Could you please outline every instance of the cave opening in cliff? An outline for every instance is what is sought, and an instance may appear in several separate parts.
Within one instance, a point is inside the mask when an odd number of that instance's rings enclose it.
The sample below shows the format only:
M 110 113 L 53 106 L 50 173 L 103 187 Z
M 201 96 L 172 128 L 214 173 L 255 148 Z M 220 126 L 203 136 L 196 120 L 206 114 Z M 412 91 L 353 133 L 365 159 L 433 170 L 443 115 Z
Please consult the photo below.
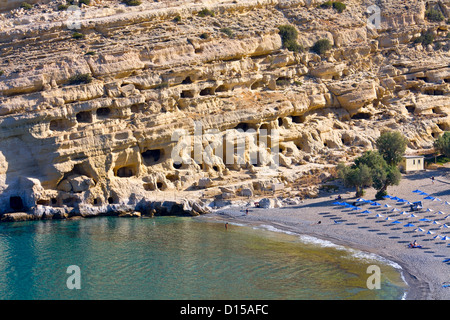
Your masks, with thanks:
M 111 196 L 110 197 L 109 196 L 107 200 L 108 204 L 114 204 L 115 202 L 114 198 Z
M 242 122 L 240 123 L 233 128 L 236 130 L 240 130 L 244 132 L 246 132 L 250 130 L 254 130 L 255 133 L 257 130 L 257 125 L 255 124 L 243 122 Z
M 304 122 L 304 120 L 302 116 L 292 116 L 291 119 L 292 117 L 292 122 L 295 123 L 300 124 Z
M 263 88 L 264 86 L 264 82 L 260 80 L 256 81 L 251 85 L 251 90 L 257 90 L 259 88 Z
M 411 105 L 409 106 L 405 106 L 405 107 L 409 113 L 414 114 L 416 108 L 414 107 L 416 106 Z
M 195 94 L 193 90 L 183 90 L 180 95 L 181 98 L 194 98 Z
M 215 88 L 205 88 L 200 91 L 200 95 L 203 96 L 213 95 L 215 94 L 214 89 Z
M 278 79 L 277 77 L 276 84 L 278 86 L 286 86 L 290 85 L 290 79 L 287 77 L 279 77 Z
M 358 113 L 357 113 L 351 116 L 351 119 L 355 120 L 364 119 L 369 119 L 371 118 L 371 114 L 369 113 L 364 112 L 360 112 Z
M 225 85 L 221 85 L 217 87 L 215 91 L 216 93 L 219 92 L 224 92 L 228 91 L 228 89 Z
M 182 163 L 180 162 L 174 162 L 173 165 L 174 169 L 180 169 L 182 167 Z
M 277 119 L 278 125 L 279 127 L 283 125 L 283 120 L 281 117 Z
M 136 175 L 136 166 L 132 165 L 127 166 L 121 167 L 115 170 L 116 176 L 119 177 L 124 178 L 131 177 Z
M 91 112 L 87 111 L 82 111 L 76 114 L 76 116 L 77 122 L 82 123 L 91 123 L 92 121 L 92 116 Z
M 63 131 L 68 130 L 71 126 L 71 124 L 69 120 L 65 119 L 56 119 L 50 121 L 50 125 L 49 126 L 50 130 L 55 131 Z
M 187 76 L 182 82 L 182 84 L 189 84 L 193 83 L 193 82 L 190 76 Z
M 99 108 L 96 110 L 96 114 L 98 118 L 104 118 L 109 117 L 111 113 L 111 109 L 107 107 L 101 107 L 103 108 Z
M 145 164 L 148 166 L 156 164 L 163 158 L 164 153 L 163 149 L 151 149 L 149 150 L 144 151 L 146 152 L 141 153 L 142 156 Z
M 22 211 L 24 208 L 23 202 L 21 197 L 19 196 L 11 196 L 9 200 L 11 210 L 12 210 L 15 212 Z
M 424 92 L 424 94 L 429 95 L 444 95 L 444 91 L 443 90 L 435 89 L 425 89 Z

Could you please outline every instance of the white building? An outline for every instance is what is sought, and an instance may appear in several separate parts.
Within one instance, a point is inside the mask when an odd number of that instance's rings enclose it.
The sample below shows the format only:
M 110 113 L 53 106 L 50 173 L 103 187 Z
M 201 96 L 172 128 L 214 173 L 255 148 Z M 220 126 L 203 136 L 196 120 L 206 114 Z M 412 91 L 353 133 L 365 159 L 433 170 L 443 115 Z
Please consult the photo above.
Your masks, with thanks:
M 414 155 L 405 155 L 399 165 L 399 167 L 400 171 L 405 173 L 413 171 L 417 171 L 424 170 L 424 163 L 425 161 L 424 156 Z

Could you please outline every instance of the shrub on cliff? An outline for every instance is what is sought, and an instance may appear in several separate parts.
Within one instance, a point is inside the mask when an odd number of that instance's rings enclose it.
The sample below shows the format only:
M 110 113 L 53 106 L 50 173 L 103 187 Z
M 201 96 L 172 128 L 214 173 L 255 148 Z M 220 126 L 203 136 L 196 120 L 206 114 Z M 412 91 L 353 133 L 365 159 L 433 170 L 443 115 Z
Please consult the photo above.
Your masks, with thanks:
M 74 32 L 72 35 L 73 40 L 74 39 L 78 39 L 76 40 L 82 39 L 84 38 L 84 34 L 78 32 Z
M 444 20 L 444 17 L 441 11 L 436 9 L 431 8 L 427 10 L 426 9 L 425 16 L 429 21 L 437 22 L 440 22 Z
M 412 41 L 415 43 L 420 43 L 423 45 L 428 45 L 432 44 L 434 40 L 434 36 L 432 32 L 427 32 L 416 38 Z
M 341 13 L 346 9 L 346 5 L 344 3 L 337 1 L 327 1 L 319 5 L 320 8 L 327 9 L 331 8 L 331 7 L 340 13 Z
M 221 31 L 221 32 L 225 34 L 230 38 L 233 38 L 234 36 L 233 32 L 230 28 L 226 27 L 219 30 Z
M 142 2 L 139 0 L 122 0 L 122 4 L 123 3 L 129 6 L 139 6 Z
M 85 74 L 77 74 L 73 76 L 68 79 L 68 83 L 71 85 L 79 84 L 88 83 L 92 82 L 93 78 L 92 78 L 91 74 L 87 73 Z
M 28 10 L 32 9 L 33 6 L 30 4 L 26 2 L 22 2 L 24 3 L 21 3 L 20 8 L 22 8 L 26 10 Z
M 331 49 L 331 42 L 327 39 L 320 39 L 322 40 L 318 40 L 311 48 L 311 50 L 319 55 L 325 54 L 324 53 Z
M 204 17 L 209 16 L 214 17 L 214 12 L 206 8 L 202 9 L 202 10 L 198 12 L 198 16 L 200 17 Z
M 289 51 L 298 52 L 303 51 L 303 47 L 297 43 L 297 39 L 298 33 L 295 27 L 291 25 L 281 25 L 279 26 L 278 27 L 280 36 L 282 41 L 283 47 L 289 50 Z
M 340 2 L 333 2 L 333 8 L 340 13 L 341 13 L 346 9 L 346 5 L 344 3 Z

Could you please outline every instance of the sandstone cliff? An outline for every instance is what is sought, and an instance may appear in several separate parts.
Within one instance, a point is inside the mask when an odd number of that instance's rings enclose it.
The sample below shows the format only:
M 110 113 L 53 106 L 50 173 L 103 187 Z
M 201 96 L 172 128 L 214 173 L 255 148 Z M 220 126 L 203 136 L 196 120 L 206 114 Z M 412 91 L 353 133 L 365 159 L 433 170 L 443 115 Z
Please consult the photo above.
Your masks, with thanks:
M 348 0 L 344 12 L 320 6 L 321 0 L 167 1 L 153 2 L 145 0 L 135 8 L 110 0 L 96 0 L 76 11 L 57 11 L 58 1 L 38 5 L 29 10 L 20 9 L 4 12 L 0 17 L 0 212 L 27 211 L 40 215 L 73 212 L 80 214 L 96 214 L 111 210 L 111 206 L 132 206 L 157 200 L 217 195 L 219 187 L 229 187 L 246 195 L 265 189 L 264 184 L 293 182 L 315 169 L 346 161 L 366 150 L 371 149 L 381 130 L 394 129 L 404 133 L 412 150 L 430 148 L 435 138 L 450 128 L 450 104 L 449 1 Z M 275 143 L 248 142 L 244 153 L 227 162 L 221 153 L 225 148 L 225 136 L 251 130 L 256 138 L 276 131 L 280 140 Z M 203 135 L 199 145 L 210 161 L 205 161 L 194 150 L 178 154 L 184 161 L 174 162 L 177 147 L 196 145 L 184 136 L 173 140 L 181 129 L 191 136 L 200 123 Z M 279 25 L 293 25 L 298 31 L 297 43 L 305 49 L 297 53 L 285 49 L 278 31 Z M 321 56 L 308 50 L 320 39 L 328 39 L 333 47 Z M 367 8 L 375 3 L 379 9 L 381 24 L 374 28 L 368 24 L 371 14 Z M 431 7 L 445 15 L 444 21 L 431 21 L 424 16 Z M 206 8 L 215 14 L 198 14 Z M 432 42 L 419 41 L 426 36 L 432 37 Z M 215 138 L 215 149 L 209 147 Z M 252 162 L 252 152 L 258 155 Z

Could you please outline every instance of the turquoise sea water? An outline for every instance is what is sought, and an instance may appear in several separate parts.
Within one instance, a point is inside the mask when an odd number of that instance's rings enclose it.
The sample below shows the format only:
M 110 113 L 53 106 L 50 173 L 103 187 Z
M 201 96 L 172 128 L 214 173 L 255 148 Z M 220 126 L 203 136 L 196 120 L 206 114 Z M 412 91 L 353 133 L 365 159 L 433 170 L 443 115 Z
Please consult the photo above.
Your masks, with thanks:
M 231 225 L 226 230 L 223 223 L 208 222 L 188 217 L 160 217 L 148 219 L 107 217 L 98 217 L 93 219 L 8 223 L 0 224 L 0 299 L 190 299 L 401 299 L 406 288 L 398 270 L 389 264 L 358 252 L 333 246 L 323 247 L 294 235 L 245 226 Z M 367 290 L 367 267 L 374 264 L 381 266 L 381 290 Z M 66 280 L 73 275 L 67 272 L 67 268 L 72 265 L 79 266 L 81 289 L 68 289 Z

